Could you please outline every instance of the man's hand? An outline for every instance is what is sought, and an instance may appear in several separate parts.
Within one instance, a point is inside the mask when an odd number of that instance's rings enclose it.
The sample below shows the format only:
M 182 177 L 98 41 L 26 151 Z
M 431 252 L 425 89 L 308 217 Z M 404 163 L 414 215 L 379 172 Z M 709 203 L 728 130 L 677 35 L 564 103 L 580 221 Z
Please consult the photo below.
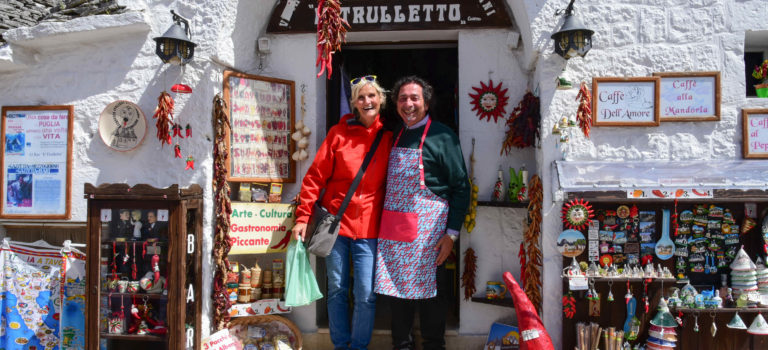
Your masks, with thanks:
M 441 237 L 437 244 L 433 249 L 439 252 L 436 263 L 439 266 L 446 260 L 450 254 L 453 246 L 453 241 L 449 235 L 446 234 L 442 237 Z
M 293 239 L 298 240 L 302 242 L 304 242 L 305 237 L 306 233 L 307 223 L 296 223 L 292 229 Z

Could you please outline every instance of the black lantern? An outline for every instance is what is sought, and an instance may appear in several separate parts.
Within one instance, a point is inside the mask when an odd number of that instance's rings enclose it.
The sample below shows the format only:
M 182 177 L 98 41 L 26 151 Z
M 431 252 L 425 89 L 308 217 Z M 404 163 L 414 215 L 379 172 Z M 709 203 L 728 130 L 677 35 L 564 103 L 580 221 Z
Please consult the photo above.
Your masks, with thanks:
M 559 31 L 550 36 L 554 41 L 555 52 L 567 60 L 577 55 L 583 58 L 592 47 L 592 41 L 591 37 L 594 31 L 587 28 L 577 17 L 573 15 L 573 6 L 574 0 L 571 0 L 564 12 L 565 19 L 563 24 Z M 558 15 L 563 12 L 559 10 L 555 13 Z
M 173 17 L 173 23 L 163 36 L 153 38 L 156 42 L 156 53 L 164 63 L 169 63 L 177 65 L 183 65 L 189 62 L 193 57 L 196 44 L 191 41 L 191 33 L 189 27 L 188 21 L 171 10 Z M 182 29 L 182 23 L 184 26 Z

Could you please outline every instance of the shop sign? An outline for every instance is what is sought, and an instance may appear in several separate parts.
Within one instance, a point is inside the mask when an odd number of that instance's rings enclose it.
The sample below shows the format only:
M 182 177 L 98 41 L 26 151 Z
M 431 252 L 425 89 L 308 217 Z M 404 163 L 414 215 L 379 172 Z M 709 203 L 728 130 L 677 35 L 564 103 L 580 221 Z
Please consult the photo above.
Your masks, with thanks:
M 744 109 L 742 112 L 742 135 L 743 143 L 742 148 L 743 158 L 768 158 L 768 109 Z
M 634 189 L 627 190 L 627 198 L 632 199 L 702 199 L 713 198 L 713 189 L 689 188 L 636 188 Z
M 239 203 L 233 202 L 230 218 L 230 227 L 229 234 L 232 245 L 229 255 L 284 252 L 291 238 L 291 230 L 294 225 L 294 206 L 290 204 L 274 203 Z
M 396 0 L 346 0 L 341 3 L 340 16 L 349 23 L 351 32 L 370 31 L 419 30 L 481 28 L 507 28 L 512 26 L 512 21 L 506 2 L 502 0 L 448 0 L 424 1 Z M 268 33 L 304 33 L 317 32 L 316 0 L 280 0 L 272 13 L 267 29 Z
M 660 78 L 654 77 L 610 78 L 601 78 L 595 77 L 593 81 L 593 125 L 598 126 L 659 126 L 659 102 Z
M 683 73 L 653 73 L 661 78 L 660 106 L 661 122 L 676 121 L 720 121 L 720 72 L 685 72 Z

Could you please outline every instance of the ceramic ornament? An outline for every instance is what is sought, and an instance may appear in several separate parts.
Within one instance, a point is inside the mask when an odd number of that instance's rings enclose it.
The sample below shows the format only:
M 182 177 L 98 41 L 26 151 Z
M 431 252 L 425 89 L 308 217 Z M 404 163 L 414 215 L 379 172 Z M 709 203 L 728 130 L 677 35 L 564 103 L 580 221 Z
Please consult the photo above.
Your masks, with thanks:
M 668 260 L 673 256 L 675 251 L 675 247 L 674 243 L 670 238 L 669 232 L 670 224 L 670 209 L 663 209 L 662 237 L 658 241 L 655 246 L 655 252 L 657 257 L 662 260 Z
M 589 202 L 582 199 L 574 199 L 564 205 L 562 211 L 562 219 L 566 227 L 570 229 L 580 230 L 587 227 L 590 219 L 594 218 L 594 211 Z
M 562 232 L 559 236 L 557 240 L 557 244 L 559 252 L 563 255 L 567 257 L 572 257 L 574 258 L 582 254 L 586 247 L 586 240 L 583 234 L 579 231 L 573 229 L 569 229 Z
M 739 329 L 743 330 L 747 329 L 747 327 L 740 316 L 739 315 L 737 311 L 734 316 L 731 320 L 727 325 L 728 328 L 735 329 Z
M 768 335 L 768 324 L 760 312 L 755 318 L 750 326 L 747 330 L 748 333 L 755 335 Z
M 731 284 L 733 291 L 734 297 L 737 298 L 745 293 L 757 291 L 758 287 L 756 267 L 742 247 L 737 254 L 730 266 L 731 270 Z
M 502 83 L 500 83 L 495 87 L 491 79 L 487 85 L 480 81 L 481 88 L 473 87 L 472 88 L 477 94 L 468 94 L 471 98 L 472 109 L 479 116 L 480 120 L 487 119 L 490 121 L 492 116 L 495 123 L 496 121 L 506 113 L 505 108 L 508 103 L 507 89 L 502 89 Z

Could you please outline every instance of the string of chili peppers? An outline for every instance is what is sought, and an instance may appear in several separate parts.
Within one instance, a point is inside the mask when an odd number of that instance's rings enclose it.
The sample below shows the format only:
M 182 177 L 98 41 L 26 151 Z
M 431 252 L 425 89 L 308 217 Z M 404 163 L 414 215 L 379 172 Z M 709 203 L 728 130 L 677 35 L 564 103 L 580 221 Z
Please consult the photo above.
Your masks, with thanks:
M 213 258 L 214 267 L 214 283 L 212 295 L 213 307 L 213 328 L 217 331 L 227 327 L 229 320 L 229 309 L 231 305 L 226 290 L 226 276 L 230 269 L 227 257 L 231 247 L 229 236 L 229 219 L 232 212 L 230 198 L 230 189 L 227 181 L 227 172 L 228 152 L 225 139 L 227 134 L 227 130 L 230 126 L 229 118 L 226 113 L 227 105 L 218 93 L 214 96 L 212 118 L 214 134 L 213 160 L 214 164 L 213 177 L 213 184 L 214 202 L 216 217 L 216 225 L 214 231 Z
M 571 291 L 569 291 L 567 295 L 563 296 L 562 302 L 563 304 L 563 311 L 566 318 L 571 319 L 575 316 L 576 310 L 576 301 Z

